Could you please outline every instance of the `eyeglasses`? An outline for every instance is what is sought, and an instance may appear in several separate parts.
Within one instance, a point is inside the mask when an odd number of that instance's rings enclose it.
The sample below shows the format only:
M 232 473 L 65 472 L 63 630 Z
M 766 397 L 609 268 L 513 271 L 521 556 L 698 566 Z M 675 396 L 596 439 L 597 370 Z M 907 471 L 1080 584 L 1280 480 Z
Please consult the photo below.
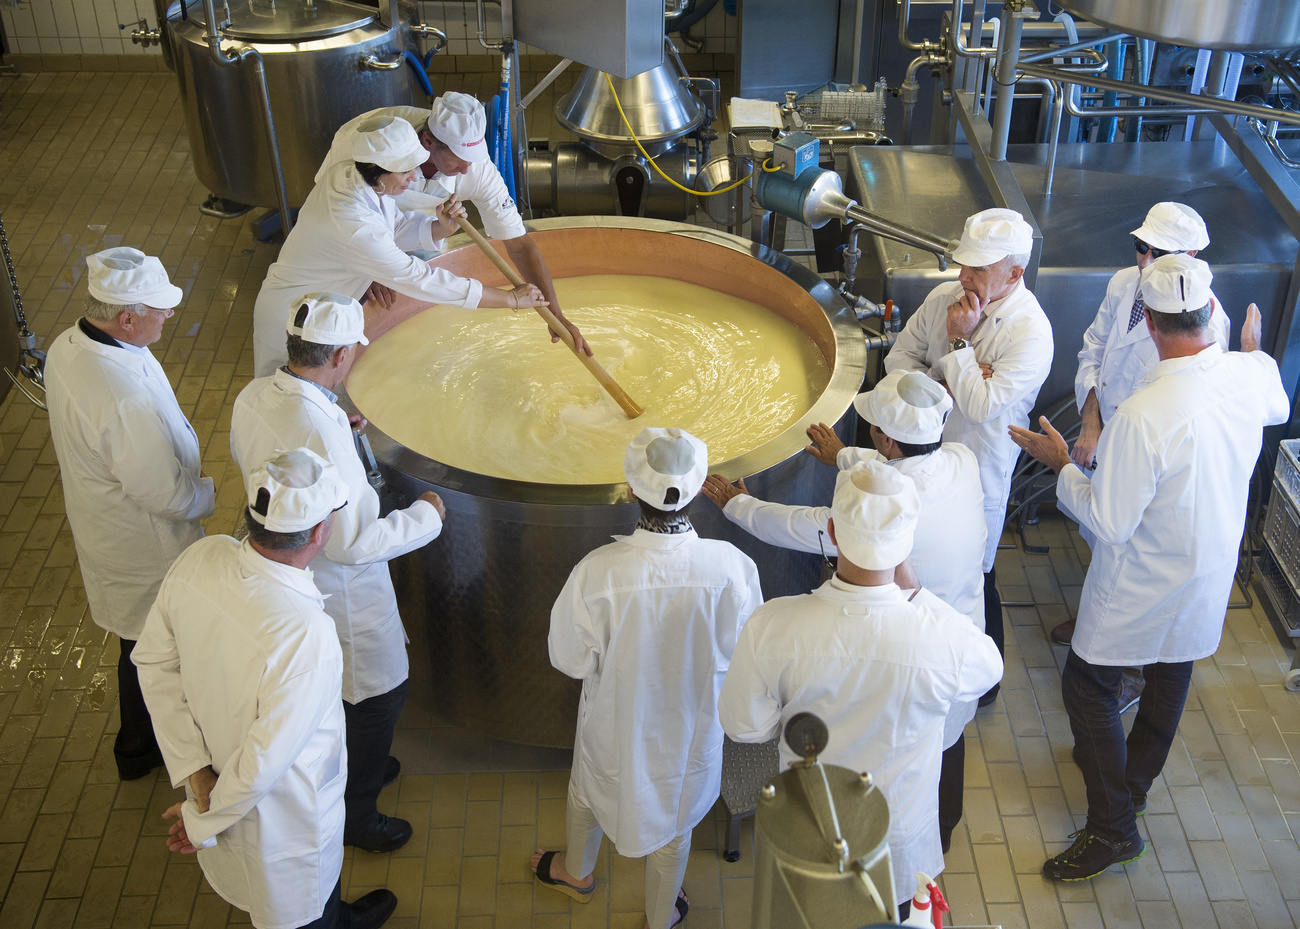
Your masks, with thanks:
M 1159 258 L 1169 254 L 1180 254 L 1184 250 L 1163 250 L 1150 245 L 1139 238 L 1134 237 L 1133 241 L 1136 251 L 1141 255 L 1151 254 L 1153 258 Z

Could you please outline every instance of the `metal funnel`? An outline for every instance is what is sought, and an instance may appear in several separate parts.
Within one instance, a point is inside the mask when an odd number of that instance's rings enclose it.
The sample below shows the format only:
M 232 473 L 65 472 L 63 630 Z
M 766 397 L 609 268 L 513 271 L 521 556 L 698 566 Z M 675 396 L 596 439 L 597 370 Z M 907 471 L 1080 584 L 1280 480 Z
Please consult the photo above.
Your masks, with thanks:
M 652 154 L 699 126 L 705 117 L 703 106 L 679 77 L 671 65 L 667 62 L 631 78 L 611 77 L 619 101 L 636 136 Z M 556 116 L 561 125 L 598 150 L 615 150 L 620 153 L 632 147 L 632 139 L 619 113 L 604 72 L 588 67 L 582 73 L 572 90 L 556 104 Z

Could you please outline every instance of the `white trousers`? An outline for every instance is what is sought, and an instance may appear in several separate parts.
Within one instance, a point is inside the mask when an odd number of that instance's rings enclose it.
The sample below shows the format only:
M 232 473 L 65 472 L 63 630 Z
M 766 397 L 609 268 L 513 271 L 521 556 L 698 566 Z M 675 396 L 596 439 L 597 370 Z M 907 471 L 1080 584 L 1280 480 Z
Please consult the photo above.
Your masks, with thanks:
M 649 929 L 669 929 L 675 913 L 675 904 L 688 864 L 691 836 L 689 830 L 645 857 L 644 892 Z M 575 793 L 571 782 L 569 787 L 566 826 L 567 833 L 566 870 L 575 877 L 584 878 L 594 871 L 604 833 L 591 810 Z

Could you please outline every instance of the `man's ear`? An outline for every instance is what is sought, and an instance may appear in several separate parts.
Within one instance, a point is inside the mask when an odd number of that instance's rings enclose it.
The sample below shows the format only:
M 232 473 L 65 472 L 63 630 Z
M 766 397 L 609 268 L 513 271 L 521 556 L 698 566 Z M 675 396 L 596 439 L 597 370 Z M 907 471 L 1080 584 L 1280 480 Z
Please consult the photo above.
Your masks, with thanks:
M 838 543 L 836 537 L 834 526 L 833 518 L 828 519 L 828 533 L 831 541 L 838 549 Z

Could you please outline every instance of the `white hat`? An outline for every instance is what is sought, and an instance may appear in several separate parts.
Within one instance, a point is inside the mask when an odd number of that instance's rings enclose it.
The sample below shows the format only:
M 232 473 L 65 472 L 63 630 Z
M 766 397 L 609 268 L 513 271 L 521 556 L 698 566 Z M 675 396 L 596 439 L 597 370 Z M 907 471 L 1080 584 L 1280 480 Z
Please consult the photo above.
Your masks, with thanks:
M 351 345 L 358 342 L 363 345 L 369 344 L 364 332 L 364 312 L 360 303 L 349 297 L 334 293 L 316 293 L 305 296 L 293 306 L 290 313 L 286 331 L 301 338 L 305 341 L 321 345 L 338 346 Z M 307 312 L 301 326 L 295 324 L 295 320 L 305 305 Z
M 891 466 L 879 461 L 864 461 L 838 473 L 831 509 L 837 548 L 855 566 L 870 570 L 892 569 L 903 562 L 911 551 L 919 506 L 919 495 L 912 479 Z
M 1008 209 L 995 208 L 982 211 L 966 218 L 959 245 L 953 255 L 953 260 L 962 266 L 981 267 L 995 263 L 1010 255 L 1019 255 L 1031 253 L 1033 245 L 1033 229 L 1018 212 Z
M 483 105 L 473 96 L 457 92 L 449 92 L 435 99 L 427 122 L 428 128 L 432 135 L 450 149 L 452 153 L 463 160 L 471 162 L 482 162 L 489 157 L 485 141 L 486 117 Z
M 925 445 L 940 441 L 947 417 L 953 405 L 952 397 L 933 379 L 918 371 L 895 370 L 879 381 L 873 390 L 859 394 L 854 401 L 854 406 L 863 419 L 876 426 L 894 441 L 917 445 Z
M 347 503 L 347 489 L 335 466 L 306 447 L 288 451 L 278 450 L 270 461 L 252 471 L 246 486 L 251 517 L 271 532 L 292 533 L 312 528 L 324 520 L 334 511 Z M 258 512 L 255 508 L 259 492 L 264 489 L 269 492 L 269 500 L 265 513 Z
M 1150 245 L 1165 251 L 1198 251 L 1207 247 L 1210 241 L 1205 223 L 1197 212 L 1182 203 L 1166 201 L 1157 203 L 1149 210 L 1142 225 L 1130 233 Z
M 675 511 L 684 508 L 698 493 L 707 477 L 708 458 L 706 445 L 694 436 L 678 428 L 646 428 L 629 443 L 624 460 L 624 471 L 628 482 L 637 498 L 656 509 Z M 667 500 L 669 489 L 677 489 L 676 499 L 671 502 Z
M 1153 311 L 1165 313 L 1197 312 L 1209 305 L 1211 298 L 1210 286 L 1213 275 L 1207 263 L 1199 259 L 1183 254 L 1168 254 L 1157 259 L 1141 271 L 1139 292 L 1144 305 Z
M 428 153 L 420 142 L 417 132 L 411 124 L 403 119 L 391 116 L 379 116 L 359 124 L 351 149 L 352 158 L 357 162 L 374 164 L 390 173 L 403 173 L 417 168 L 428 159 Z
M 117 305 L 143 304 L 156 309 L 172 309 L 182 301 L 183 291 L 170 283 L 166 270 L 159 260 L 131 247 L 115 247 L 88 256 L 87 261 L 89 272 L 88 289 L 91 296 L 105 303 Z

